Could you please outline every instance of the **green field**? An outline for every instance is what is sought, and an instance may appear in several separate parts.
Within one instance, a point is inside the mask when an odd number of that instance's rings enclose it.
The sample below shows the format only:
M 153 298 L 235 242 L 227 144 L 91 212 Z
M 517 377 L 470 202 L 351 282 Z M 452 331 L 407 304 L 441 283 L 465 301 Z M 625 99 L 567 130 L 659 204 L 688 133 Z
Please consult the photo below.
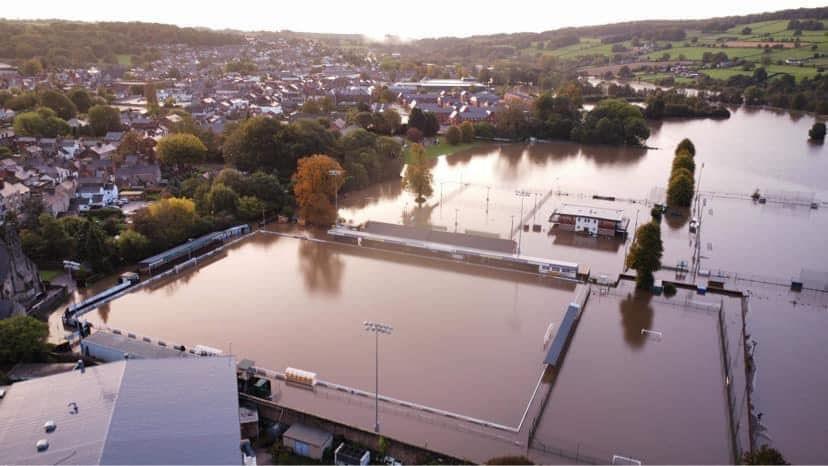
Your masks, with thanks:
M 116 54 L 116 57 L 118 64 L 126 66 L 131 66 L 132 62 L 132 58 L 130 54 Z
M 805 77 L 812 78 L 818 73 L 815 67 L 803 67 L 787 65 L 770 65 L 765 68 L 769 76 L 778 73 L 785 73 L 793 75 L 798 82 Z M 738 67 L 722 69 L 699 70 L 700 72 L 712 78 L 726 80 L 735 75 L 742 75 L 751 76 L 754 71 L 745 71 Z
M 39 270 L 41 281 L 50 281 L 50 282 L 56 278 L 64 273 L 62 270 Z
M 426 156 L 429 158 L 435 158 L 442 155 L 450 155 L 457 152 L 475 147 L 481 142 L 464 143 L 453 145 L 447 143 L 443 137 L 439 137 L 439 144 L 432 144 L 425 147 Z M 410 162 L 410 151 L 407 147 L 405 151 L 405 159 L 406 163 Z

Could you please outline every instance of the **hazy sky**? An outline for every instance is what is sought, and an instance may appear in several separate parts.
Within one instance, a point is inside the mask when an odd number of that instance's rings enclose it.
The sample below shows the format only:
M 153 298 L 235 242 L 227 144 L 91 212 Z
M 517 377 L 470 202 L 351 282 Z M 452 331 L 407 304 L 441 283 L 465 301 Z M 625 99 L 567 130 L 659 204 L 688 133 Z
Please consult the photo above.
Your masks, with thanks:
M 441 36 L 462 36 L 506 32 L 535 32 L 569 26 L 590 25 L 641 19 L 665 19 L 702 18 L 769 11 L 792 8 L 825 6 L 825 0 L 608 0 L 496 0 L 418 0 L 410 1 L 388 0 L 288 0 L 199 0 L 143 0 L 139 2 L 121 2 L 109 0 L 30 0 L 26 1 L 5 1 L 0 13 L 0 17 L 20 19 L 53 18 L 92 21 L 100 20 L 161 22 L 187 26 L 200 26 L 249 30 L 289 30 L 315 32 L 359 33 L 378 38 L 387 33 L 409 38 Z

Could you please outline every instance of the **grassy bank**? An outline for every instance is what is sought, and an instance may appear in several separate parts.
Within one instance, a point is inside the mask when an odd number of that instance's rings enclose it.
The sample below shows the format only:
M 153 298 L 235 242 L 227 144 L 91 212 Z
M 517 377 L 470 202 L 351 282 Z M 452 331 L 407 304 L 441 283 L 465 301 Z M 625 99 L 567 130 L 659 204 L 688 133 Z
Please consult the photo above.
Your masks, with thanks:
M 477 141 L 469 143 L 461 143 L 456 145 L 452 145 L 446 142 L 444 137 L 439 137 L 439 144 L 431 144 L 425 147 L 426 156 L 429 158 L 435 158 L 442 155 L 451 155 L 457 152 L 475 147 L 481 144 L 481 142 Z M 405 151 L 405 159 L 406 163 L 410 162 L 410 146 Z
M 62 274 L 63 274 L 63 270 L 50 270 L 39 270 L 41 280 L 50 282 Z

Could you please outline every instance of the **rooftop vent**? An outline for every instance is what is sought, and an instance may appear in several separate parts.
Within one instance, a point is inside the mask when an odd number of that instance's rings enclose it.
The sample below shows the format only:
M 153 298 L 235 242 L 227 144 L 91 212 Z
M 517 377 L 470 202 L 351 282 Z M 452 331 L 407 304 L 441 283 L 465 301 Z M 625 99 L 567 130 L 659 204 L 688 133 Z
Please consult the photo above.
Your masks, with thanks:
M 49 445 L 49 441 L 45 439 L 41 439 L 36 442 L 36 447 L 38 452 L 42 452 L 48 449 Z
M 48 420 L 44 425 L 44 429 L 46 433 L 50 433 L 56 430 L 56 423 L 52 420 Z

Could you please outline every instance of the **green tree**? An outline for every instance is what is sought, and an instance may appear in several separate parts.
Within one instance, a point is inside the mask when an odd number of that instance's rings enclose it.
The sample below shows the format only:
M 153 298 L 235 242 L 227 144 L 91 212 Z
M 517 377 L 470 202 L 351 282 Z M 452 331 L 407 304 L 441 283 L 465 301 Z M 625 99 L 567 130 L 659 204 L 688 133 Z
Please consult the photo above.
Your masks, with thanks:
M 678 144 L 675 153 L 678 154 L 682 152 L 688 153 L 692 157 L 694 157 L 696 153 L 696 150 L 693 142 L 689 138 L 685 138 Z
M 475 135 L 475 129 L 473 124 L 469 121 L 465 121 L 460 125 L 460 129 L 462 134 L 462 142 L 466 143 L 470 143 L 474 141 Z
M 809 138 L 813 140 L 823 141 L 826 136 L 826 127 L 825 123 L 821 122 L 816 122 L 809 131 Z
M 41 107 L 36 111 L 20 113 L 15 117 L 13 125 L 16 134 L 24 136 L 41 137 L 52 138 L 69 133 L 69 126 L 64 120 L 56 116 L 54 111 L 45 107 Z
M 289 142 L 282 139 L 282 127 L 278 121 L 261 116 L 249 119 L 231 131 L 226 137 L 223 146 L 223 153 L 226 161 L 241 170 L 246 171 L 265 170 L 269 171 L 276 170 L 282 174 L 292 173 L 296 166 L 296 160 L 291 149 Z
M 663 246 L 661 235 L 660 227 L 657 223 L 649 222 L 638 228 L 633 242 L 630 248 L 626 261 L 626 267 L 637 270 L 637 276 L 636 280 L 638 289 L 648 289 L 652 286 L 653 280 L 653 272 L 661 268 L 661 260 L 663 253 Z
M 45 248 L 44 253 L 45 257 L 54 260 L 68 259 L 74 256 L 74 252 L 76 247 L 76 240 L 67 233 L 62 222 L 46 212 L 38 216 L 39 232 L 45 243 Z
M 162 250 L 181 243 L 200 232 L 197 228 L 199 220 L 193 200 L 173 197 L 160 200 L 153 203 L 148 207 L 137 211 L 133 217 L 133 226 L 135 230 L 149 239 L 153 250 Z
M 78 110 L 75 104 L 65 94 L 52 90 L 45 90 L 40 95 L 40 105 L 52 109 L 57 115 L 59 117 L 65 120 L 68 120 L 75 117 Z
M 6 107 L 16 112 L 33 109 L 37 106 L 38 100 L 37 95 L 33 92 L 22 92 L 22 93 L 15 95 L 7 100 Z
M 450 126 L 446 132 L 446 136 L 445 137 L 447 142 L 452 145 L 458 145 L 462 140 L 462 132 L 458 127 L 453 125 L 454 126 Z
M 133 263 L 145 258 L 151 254 L 150 242 L 148 238 L 136 231 L 131 229 L 127 229 L 120 233 L 115 241 L 115 246 L 119 256 L 125 263 Z
M 156 150 L 157 155 L 160 162 L 168 166 L 183 167 L 203 161 L 207 153 L 207 148 L 196 136 L 185 133 L 167 135 L 159 141 Z
M 121 129 L 120 113 L 116 108 L 104 105 L 95 105 L 88 110 L 88 117 L 89 125 L 93 132 L 97 136 L 102 136 L 111 131 L 117 131 Z
M 695 162 L 692 156 L 685 152 L 679 152 L 674 158 L 672 168 L 673 171 L 680 169 L 685 169 L 692 174 L 695 172 Z
M 20 69 L 20 73 L 25 76 L 34 76 L 38 75 L 43 72 L 43 66 L 40 60 L 35 58 L 33 58 L 24 62 Z
M 97 222 L 91 219 L 85 219 L 77 233 L 76 242 L 77 240 L 76 255 L 81 262 L 89 263 L 94 271 L 99 272 L 106 272 L 110 270 L 112 265 L 110 261 L 111 256 L 111 252 L 107 234 Z
M 92 98 L 87 90 L 83 88 L 74 88 L 68 92 L 68 96 L 69 98 L 75 106 L 78 112 L 83 113 L 87 113 L 92 105 Z
M 49 333 L 47 324 L 30 316 L 15 316 L 0 321 L 0 364 L 11 365 L 20 362 L 31 362 L 41 359 L 48 347 L 45 341 Z
M 410 161 L 405 172 L 403 179 L 403 187 L 410 192 L 416 195 L 415 201 L 419 204 L 425 202 L 426 198 L 432 195 L 433 191 L 432 183 L 433 178 L 424 148 L 419 144 L 412 144 L 410 151 Z
M 253 196 L 244 196 L 239 198 L 238 207 L 238 215 L 240 219 L 247 221 L 253 221 L 259 219 L 261 219 L 266 208 L 265 204 L 260 200 Z
M 679 207 L 690 207 L 694 192 L 694 183 L 692 175 L 688 170 L 684 169 L 675 170 L 669 181 L 667 193 L 667 199 L 668 205 Z
M 787 465 L 789 464 L 778 450 L 772 448 L 765 444 L 758 449 L 744 453 L 741 459 L 743 464 L 748 465 Z
M 214 215 L 222 214 L 234 216 L 237 213 L 239 205 L 239 196 L 234 190 L 226 186 L 222 183 L 214 183 L 207 195 L 206 200 L 209 212 Z

